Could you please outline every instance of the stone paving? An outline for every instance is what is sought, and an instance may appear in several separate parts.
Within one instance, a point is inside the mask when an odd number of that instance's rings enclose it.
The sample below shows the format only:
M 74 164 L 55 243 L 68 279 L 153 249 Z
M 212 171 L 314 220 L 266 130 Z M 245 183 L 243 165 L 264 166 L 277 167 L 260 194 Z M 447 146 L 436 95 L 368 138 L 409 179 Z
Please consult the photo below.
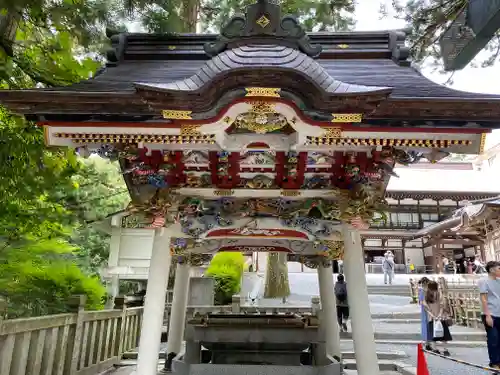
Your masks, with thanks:
M 471 342 L 468 346 L 455 347 L 450 345 L 450 351 L 453 357 L 480 365 L 486 365 L 488 361 L 487 350 L 485 346 L 477 346 L 483 342 L 480 336 L 484 334 L 482 330 L 464 327 L 452 326 L 452 335 L 470 334 L 476 338 L 476 343 Z M 292 294 L 286 304 L 296 306 L 309 306 L 311 297 L 318 294 L 317 287 L 317 274 L 290 274 L 290 281 Z M 387 313 L 419 313 L 419 306 L 410 303 L 407 297 L 379 295 L 370 295 L 370 308 L 372 315 Z M 427 355 L 429 370 L 431 375 L 486 375 L 486 371 L 460 364 L 435 356 Z M 396 334 L 417 336 L 420 331 L 420 323 L 414 319 L 405 320 L 401 319 L 375 319 L 373 324 L 376 332 L 392 333 Z M 411 345 L 407 343 L 403 344 L 386 343 L 377 343 L 377 352 L 404 352 L 406 356 L 395 360 L 407 365 L 416 366 L 417 360 L 417 347 L 416 342 Z M 243 289 L 249 294 L 257 285 L 261 288 L 261 278 L 256 274 L 243 282 Z M 282 300 L 259 299 L 256 304 L 266 307 L 283 305 Z M 353 342 L 349 340 L 341 340 L 342 351 L 353 351 Z M 133 370 L 129 369 L 112 375 L 130 375 Z M 380 375 L 391 375 L 397 373 L 388 371 Z M 357 372 L 349 372 L 349 375 L 353 375 Z M 162 349 L 165 350 L 165 344 L 162 344 Z

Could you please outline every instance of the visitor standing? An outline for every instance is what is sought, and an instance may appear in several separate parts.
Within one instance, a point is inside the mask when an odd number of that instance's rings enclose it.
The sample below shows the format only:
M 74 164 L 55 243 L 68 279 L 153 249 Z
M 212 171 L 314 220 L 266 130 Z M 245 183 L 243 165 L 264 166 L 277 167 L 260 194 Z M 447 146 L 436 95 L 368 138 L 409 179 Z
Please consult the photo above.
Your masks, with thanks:
M 428 336 L 428 319 L 427 314 L 424 308 L 423 303 L 428 283 L 431 281 L 426 277 L 424 277 L 419 280 L 418 285 L 418 302 L 420 306 L 421 312 L 421 333 L 422 341 L 424 342 L 426 350 L 432 350 Z
M 343 267 L 344 269 L 343 264 L 343 260 L 341 259 L 338 260 L 339 274 L 343 274 L 344 272 Z
M 447 320 L 449 318 L 445 315 L 446 305 L 446 301 L 439 289 L 438 283 L 434 281 L 430 281 L 428 284 L 423 303 L 424 308 L 427 314 L 428 323 L 427 324 L 427 337 L 429 341 L 434 343 L 431 350 L 440 355 L 439 345 L 442 345 L 443 355 L 449 356 L 450 354 L 447 348 L 447 343 L 452 340 L 451 333 L 450 333 Z
M 391 251 L 387 251 L 384 255 L 384 259 L 382 263 L 382 267 L 384 275 L 384 284 L 388 283 L 392 285 L 392 283 L 394 276 L 394 267 L 395 269 L 394 257 L 393 253 Z
M 447 257 L 443 256 L 442 261 L 443 269 L 443 273 L 448 273 L 449 263 L 449 259 Z
M 487 335 L 487 343 L 490 363 L 489 366 L 493 368 L 500 369 L 500 279 L 500 262 L 491 261 L 486 264 L 486 271 L 488 276 L 478 282 L 479 289 L 482 308 L 482 319 Z
M 347 321 L 349 317 L 349 312 L 348 299 L 347 288 L 343 274 L 339 274 L 337 277 L 337 281 L 335 285 L 334 290 L 336 298 L 337 308 L 337 320 L 342 332 L 347 332 Z

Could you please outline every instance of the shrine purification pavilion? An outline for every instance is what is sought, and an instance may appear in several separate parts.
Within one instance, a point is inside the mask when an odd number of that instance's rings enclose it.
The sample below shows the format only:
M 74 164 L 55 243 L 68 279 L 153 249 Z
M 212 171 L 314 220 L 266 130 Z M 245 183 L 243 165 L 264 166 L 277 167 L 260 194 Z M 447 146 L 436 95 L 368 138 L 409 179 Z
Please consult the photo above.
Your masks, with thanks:
M 281 15 L 280 7 L 263 0 L 247 8 L 246 14 L 234 16 L 218 34 L 159 34 L 125 33 L 110 35 L 112 48 L 107 54 L 107 64 L 91 79 L 66 87 L 0 91 L 0 103 L 44 127 L 47 146 L 74 147 L 82 155 L 92 152 L 119 160 L 131 196 L 130 217 L 143 223 L 142 229 L 154 236 L 138 358 L 138 374 L 156 374 L 168 274 L 172 259 L 185 266 L 203 261 L 203 255 L 223 251 L 253 251 L 286 252 L 289 258 L 317 268 L 327 349 L 332 356 L 341 357 L 331 261 L 343 257 L 351 310 L 352 332 L 359 375 L 378 375 L 377 358 L 366 283 L 363 255 L 359 230 L 373 220 L 384 220 L 384 191 L 390 177 L 397 178 L 393 165 L 414 163 L 423 158 L 435 162 L 451 153 L 480 154 L 488 131 L 500 127 L 500 97 L 456 91 L 429 81 L 410 65 L 404 31 L 306 33 L 293 16 Z M 179 353 L 183 328 L 170 333 L 171 352 Z M 183 327 L 185 304 L 174 305 L 171 319 Z

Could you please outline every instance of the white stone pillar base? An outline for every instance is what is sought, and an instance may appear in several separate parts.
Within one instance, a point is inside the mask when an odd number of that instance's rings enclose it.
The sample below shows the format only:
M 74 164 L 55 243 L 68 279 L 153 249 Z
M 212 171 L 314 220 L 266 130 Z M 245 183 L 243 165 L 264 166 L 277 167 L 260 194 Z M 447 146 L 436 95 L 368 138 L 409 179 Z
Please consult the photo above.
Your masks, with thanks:
M 352 334 L 354 345 L 357 373 L 360 375 L 379 375 L 379 368 L 371 316 L 365 272 L 363 251 L 361 244 L 361 238 L 359 232 L 348 224 L 343 224 L 343 235 L 345 248 L 344 257 L 344 269 L 347 286 L 349 307 L 351 318 Z
M 179 353 L 181 349 L 183 340 L 185 324 L 186 312 L 188 300 L 190 277 L 190 267 L 188 263 L 177 263 L 176 272 L 171 310 L 169 321 L 168 340 L 166 353 Z
M 143 318 L 139 343 L 137 370 L 137 374 L 144 375 L 156 375 L 158 368 L 158 357 L 160 346 L 162 328 L 168 279 L 171 261 L 170 248 L 170 238 L 165 235 L 166 230 L 162 228 L 157 230 L 155 235 L 150 264 L 147 289 L 145 298 Z
M 341 360 L 340 338 L 339 327 L 337 321 L 337 315 L 336 300 L 334 292 L 334 287 L 333 272 L 331 264 L 328 268 L 321 264 L 318 268 L 318 279 L 322 312 L 321 310 L 320 323 L 321 329 L 325 330 L 326 340 L 326 353 Z

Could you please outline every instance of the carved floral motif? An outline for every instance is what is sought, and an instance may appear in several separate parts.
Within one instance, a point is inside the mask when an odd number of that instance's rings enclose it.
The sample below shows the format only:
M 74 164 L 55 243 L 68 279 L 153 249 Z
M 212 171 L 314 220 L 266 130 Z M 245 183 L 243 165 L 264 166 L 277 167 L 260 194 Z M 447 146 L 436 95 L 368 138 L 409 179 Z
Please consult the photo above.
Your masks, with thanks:
M 238 128 L 250 131 L 251 132 L 259 134 L 264 134 L 274 132 L 283 128 L 288 124 L 288 122 L 285 116 L 279 113 L 275 112 L 267 112 L 261 111 L 257 112 L 253 111 L 250 111 L 237 116 L 233 124 Z

